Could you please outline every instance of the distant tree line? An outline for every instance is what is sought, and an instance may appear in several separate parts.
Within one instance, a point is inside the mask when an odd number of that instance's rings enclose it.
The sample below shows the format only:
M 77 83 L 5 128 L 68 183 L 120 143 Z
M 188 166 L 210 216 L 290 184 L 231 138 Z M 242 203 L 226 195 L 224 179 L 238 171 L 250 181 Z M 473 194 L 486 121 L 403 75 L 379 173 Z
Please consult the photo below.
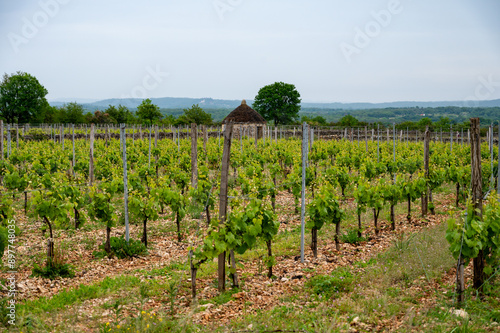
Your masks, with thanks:
M 212 116 L 197 105 L 193 105 L 191 108 L 183 109 L 181 114 L 177 117 L 170 115 L 164 115 L 158 106 L 152 103 L 150 99 L 146 99 L 133 111 L 122 105 L 115 106 L 111 105 L 104 109 L 91 112 L 86 111 L 82 105 L 77 103 L 68 103 L 61 107 L 46 106 L 42 111 L 36 122 L 39 123 L 58 123 L 87 124 L 93 123 L 98 124 L 119 124 L 123 123 L 130 124 L 139 124 L 148 125 L 157 124 L 178 126 L 194 123 L 208 125 L 214 124 Z
M 469 120 L 459 123 L 454 122 L 447 117 L 440 117 L 438 121 L 432 121 L 432 119 L 428 117 L 424 117 L 417 121 L 406 121 L 394 124 L 397 130 L 409 130 L 413 131 L 415 130 L 424 131 L 428 126 L 431 131 L 449 131 L 450 129 L 457 130 L 470 128 L 470 122 Z M 358 127 L 379 128 L 384 129 L 389 128 L 393 128 L 393 124 L 381 121 L 373 122 L 367 122 L 361 121 L 351 115 L 345 115 L 338 121 L 327 122 L 322 116 L 317 116 L 313 117 L 307 116 L 302 116 L 300 123 L 305 122 L 313 126 L 326 126 L 349 127 Z M 483 125 L 487 127 L 490 123 L 485 121 Z M 495 128 L 499 125 L 495 124 Z
M 359 110 L 349 110 L 310 108 L 300 111 L 300 95 L 293 84 L 276 82 L 260 89 L 252 106 L 272 125 L 297 125 L 305 121 L 314 126 L 367 127 L 392 128 L 394 122 L 398 130 L 406 129 L 423 131 L 428 125 L 431 130 L 443 130 L 469 128 L 469 117 L 479 117 L 481 126 L 485 127 L 500 117 L 500 107 L 482 107 L 478 108 L 450 106 L 446 107 L 426 108 L 414 107 Z M 8 123 L 62 123 L 83 124 L 87 123 L 106 124 L 142 124 L 147 125 L 158 124 L 178 126 L 191 124 L 218 125 L 231 110 L 223 109 L 203 110 L 198 104 L 186 109 L 172 109 L 162 110 L 149 99 L 144 99 L 138 107 L 132 110 L 122 105 L 115 106 L 111 105 L 104 109 L 91 112 L 85 109 L 83 105 L 76 103 L 68 103 L 61 107 L 51 106 L 44 97 L 49 93 L 34 76 L 20 71 L 11 75 L 5 74 L 0 82 L 0 118 Z
M 80 103 L 68 103 L 61 107 L 51 106 L 46 99 L 48 92 L 35 77 L 27 73 L 19 71 L 13 75 L 4 74 L 0 83 L 0 118 L 8 123 L 61 123 L 82 124 L 86 123 L 107 124 L 117 124 L 121 123 L 134 124 L 139 123 L 149 125 L 161 123 L 175 126 L 193 123 L 209 125 L 213 123 L 212 116 L 196 104 L 187 109 L 182 109 L 183 113 L 176 118 L 171 115 L 164 116 L 159 107 L 152 103 L 150 99 L 144 99 L 135 112 L 122 105 L 115 106 L 110 105 L 104 110 L 87 111 Z
M 373 109 L 349 110 L 335 109 L 305 108 L 301 110 L 301 115 L 310 119 L 320 116 L 325 119 L 326 124 L 339 122 L 342 117 L 346 115 L 350 115 L 362 122 L 370 124 L 376 124 L 378 123 L 392 126 L 393 123 L 399 124 L 403 123 L 415 129 L 426 125 L 430 119 L 434 127 L 451 126 L 449 125 L 458 126 L 458 124 L 468 123 L 469 119 L 473 117 L 479 117 L 481 126 L 487 126 L 492 122 L 500 120 L 500 107 L 467 107 L 448 106 L 444 107 L 427 107 L 423 108 L 419 107 L 395 108 Z

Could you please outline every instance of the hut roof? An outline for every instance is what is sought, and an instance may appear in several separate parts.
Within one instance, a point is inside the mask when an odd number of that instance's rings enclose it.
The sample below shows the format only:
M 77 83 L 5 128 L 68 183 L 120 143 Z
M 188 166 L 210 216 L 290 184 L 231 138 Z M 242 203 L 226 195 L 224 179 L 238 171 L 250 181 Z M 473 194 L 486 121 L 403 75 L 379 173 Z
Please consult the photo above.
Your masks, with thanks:
M 247 105 L 245 100 L 243 100 L 241 105 L 232 111 L 222 122 L 222 124 L 226 124 L 230 122 L 237 123 L 260 123 L 265 124 L 266 120 L 256 111 Z

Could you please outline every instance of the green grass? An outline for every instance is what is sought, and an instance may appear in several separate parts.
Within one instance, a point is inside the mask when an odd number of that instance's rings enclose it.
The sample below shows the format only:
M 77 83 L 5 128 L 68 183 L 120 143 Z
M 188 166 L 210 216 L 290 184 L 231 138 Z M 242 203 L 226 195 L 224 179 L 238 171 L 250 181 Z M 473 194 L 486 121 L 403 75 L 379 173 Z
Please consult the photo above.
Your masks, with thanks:
M 102 324 L 96 319 L 88 319 L 87 326 L 105 332 L 146 332 L 208 332 L 286 330 L 316 332 L 349 332 L 353 318 L 358 317 L 364 327 L 355 327 L 360 331 L 377 331 L 377 325 L 394 323 L 396 317 L 403 325 L 394 331 L 454 332 L 499 331 L 500 326 L 490 326 L 500 321 L 500 286 L 497 278 L 492 281 L 491 294 L 481 301 L 475 297 L 472 291 L 468 289 L 465 309 L 472 318 L 471 323 L 460 319 L 449 313 L 455 305 L 454 286 L 442 286 L 442 276 L 456 264 L 449 252 L 445 236 L 446 224 L 424 229 L 416 234 L 400 234 L 393 242 L 391 248 L 376 256 L 310 279 L 304 287 L 293 287 L 278 298 L 278 305 L 251 313 L 244 309 L 242 315 L 223 325 L 219 322 L 201 326 L 193 323 L 194 308 L 183 314 L 177 314 L 179 305 L 171 301 L 183 295 L 189 295 L 188 266 L 184 261 L 174 261 L 167 265 L 146 270 L 139 270 L 113 278 L 107 278 L 100 282 L 59 292 L 52 297 L 20 302 L 18 306 L 18 312 L 28 331 L 72 331 L 73 328 L 64 327 L 51 318 L 71 320 L 75 307 L 89 300 L 100 300 L 98 307 L 104 310 L 113 310 L 121 305 L 151 298 L 163 303 L 162 312 L 156 315 L 138 310 L 135 317 L 123 318 L 126 322 Z M 273 255 L 293 257 L 299 254 L 300 246 L 297 240 L 300 233 L 300 226 L 295 226 L 292 230 L 280 233 L 273 242 Z M 258 265 L 267 254 L 265 245 L 262 241 L 255 249 L 237 257 L 240 265 Z M 222 309 L 225 304 L 234 299 L 233 294 L 241 290 L 233 289 L 210 299 L 200 300 L 201 304 L 209 302 Z M 319 232 L 319 249 L 325 244 L 331 244 L 335 229 L 334 225 L 328 224 Z M 355 232 L 357 228 L 357 217 L 352 208 L 347 211 L 348 218 L 341 225 L 343 232 Z M 201 266 L 198 272 L 198 278 L 215 278 L 217 267 L 215 260 Z M 157 224 L 156 233 L 168 232 L 175 233 L 174 224 Z M 364 227 L 371 226 L 373 214 L 369 211 L 362 216 Z M 406 202 L 396 206 L 396 214 L 406 215 Z M 416 217 L 420 215 L 418 202 L 412 204 L 412 215 Z M 184 227 L 194 230 L 197 223 L 190 220 Z M 422 298 L 432 298 L 435 303 L 424 306 Z M 250 275 L 243 270 L 241 280 L 243 291 L 245 279 Z M 87 238 L 84 246 L 92 248 L 96 243 Z M 257 269 L 257 274 L 266 274 L 266 269 L 263 263 L 261 269 Z M 310 239 L 310 231 L 306 229 L 306 247 Z M 311 273 L 315 270 L 307 268 L 302 271 Z M 446 190 L 435 195 L 440 198 Z
M 96 258 L 103 258 L 107 256 L 111 257 L 115 256 L 119 259 L 123 259 L 128 257 L 132 257 L 140 255 L 143 256 L 147 255 L 148 253 L 146 246 L 139 240 L 129 239 L 128 243 L 123 236 L 121 237 L 110 237 L 110 247 L 111 253 L 108 254 L 104 249 L 105 245 L 104 243 L 99 246 L 100 251 L 94 251 L 93 254 Z
M 328 275 L 318 275 L 314 277 L 307 281 L 306 286 L 308 288 L 315 294 L 321 297 L 331 298 L 332 297 L 338 297 L 339 294 L 351 292 L 353 288 L 354 276 L 348 268 L 341 268 L 335 270 Z
M 73 267 L 69 264 L 56 261 L 52 262 L 52 260 L 41 267 L 36 264 L 35 263 L 32 272 L 32 276 L 53 279 L 58 278 L 56 277 L 70 278 L 74 277 Z
M 158 276 L 171 276 L 176 272 L 186 270 L 187 266 L 186 263 L 182 262 L 173 262 L 168 265 L 161 268 L 153 269 L 149 271 L 144 271 L 145 275 Z
M 348 233 L 341 234 L 340 239 L 343 243 L 346 243 L 358 245 L 359 243 L 367 240 L 366 237 L 361 236 L 360 238 L 358 235 L 358 230 L 354 229 L 351 229 L 346 232 Z
M 99 298 L 112 293 L 130 290 L 137 287 L 141 280 L 137 277 L 124 275 L 113 278 L 106 278 L 102 281 L 98 283 L 90 285 L 84 285 L 82 284 L 78 287 L 73 289 L 61 291 L 50 298 L 44 297 L 35 300 L 22 302 L 18 305 L 20 311 L 24 310 L 34 314 L 46 312 L 52 312 L 72 305 L 79 304 L 86 300 Z
M 240 292 L 241 290 L 237 288 L 233 288 L 226 291 L 222 293 L 217 296 L 207 300 L 200 301 L 200 305 L 201 304 L 211 303 L 217 305 L 221 305 L 227 303 L 231 300 L 234 300 L 233 295 L 236 293 Z

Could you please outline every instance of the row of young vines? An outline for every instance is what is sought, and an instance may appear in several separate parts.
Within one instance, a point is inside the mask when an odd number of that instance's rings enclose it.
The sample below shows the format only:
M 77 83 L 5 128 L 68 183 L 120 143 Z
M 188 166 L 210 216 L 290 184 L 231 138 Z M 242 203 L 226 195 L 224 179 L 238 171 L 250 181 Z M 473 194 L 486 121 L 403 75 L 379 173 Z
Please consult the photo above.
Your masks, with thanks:
M 243 254 L 261 242 L 266 243 L 268 276 L 272 278 L 275 262 L 272 251 L 273 241 L 279 230 L 276 199 L 280 192 L 287 191 L 295 197 L 295 213 L 299 213 L 302 185 L 301 140 L 292 138 L 273 141 L 248 138 L 234 140 L 230 156 L 229 209 L 223 225 L 218 217 L 223 136 L 198 141 L 196 152 L 196 186 L 193 186 L 191 140 L 177 137 L 157 140 L 152 148 L 151 136 L 140 139 L 127 138 L 126 143 L 129 201 L 128 207 L 132 223 L 142 224 L 141 242 L 148 247 L 148 222 L 167 217 L 176 225 L 176 238 L 180 242 L 189 240 L 194 297 L 196 272 L 201 265 L 225 253 L 229 253 L 230 270 L 234 285 L 238 284 L 234 254 Z M 382 210 L 387 207 L 391 210 L 391 229 L 397 229 L 394 207 L 403 202 L 407 207 L 407 221 L 411 223 L 414 203 L 430 190 L 429 210 L 434 213 L 432 192 L 445 183 L 452 183 L 456 189 L 456 203 L 465 202 L 470 184 L 470 146 L 464 145 L 451 146 L 438 142 L 430 142 L 430 168 L 426 175 L 424 168 L 424 145 L 420 142 L 383 142 L 369 141 L 365 144 L 347 140 L 329 141 L 315 140 L 309 153 L 306 171 L 307 205 L 307 226 L 311 233 L 311 249 L 313 257 L 318 255 L 318 234 L 325 223 L 333 223 L 336 227 L 335 243 L 339 249 L 342 222 L 345 218 L 344 205 L 350 199 L 355 200 L 359 238 L 372 223 L 376 235 L 380 231 L 379 217 Z M 124 253 L 130 250 L 127 246 L 137 246 L 137 241 L 130 239 L 131 245 L 111 236 L 113 228 L 124 225 L 124 187 L 121 142 L 115 138 L 98 140 L 94 144 L 94 180 L 89 187 L 90 142 L 83 138 L 65 144 L 48 140 L 22 142 L 0 160 L 0 224 L 4 230 L 13 214 L 13 200 L 26 199 L 25 213 L 43 222 L 42 232 L 48 233 L 47 265 L 51 265 L 54 258 L 55 229 L 81 228 L 89 218 L 98 222 L 107 232 L 102 248 L 109 255 L 117 254 L 113 242 L 122 244 Z M 498 169 L 496 153 L 483 144 L 481 148 L 484 190 L 496 186 Z M 185 219 L 188 214 L 202 223 L 190 235 L 186 235 Z M 362 215 L 369 210 L 373 213 L 373 221 L 362 221 Z

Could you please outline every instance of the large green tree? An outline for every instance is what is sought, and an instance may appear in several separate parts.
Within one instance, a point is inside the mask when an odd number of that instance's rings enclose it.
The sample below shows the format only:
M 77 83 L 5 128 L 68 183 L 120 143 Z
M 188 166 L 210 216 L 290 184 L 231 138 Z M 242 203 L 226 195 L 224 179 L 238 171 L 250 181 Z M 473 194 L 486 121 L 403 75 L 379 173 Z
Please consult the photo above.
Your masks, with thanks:
M 105 113 L 109 114 L 113 123 L 121 124 L 124 123 L 132 123 L 135 121 L 135 117 L 132 113 L 127 107 L 120 104 L 118 107 L 112 106 L 114 105 L 109 105 L 107 109 L 104 110 Z
M 60 109 L 54 106 L 50 106 L 48 102 L 47 102 L 45 106 L 41 108 L 43 109 L 37 114 L 37 116 L 33 118 L 31 122 L 34 123 L 57 123 L 61 122 L 60 119 Z
M 156 120 L 160 120 L 162 117 L 162 115 L 158 106 L 152 103 L 151 99 L 146 99 L 142 101 L 142 103 L 137 107 L 137 111 L 136 113 L 140 120 L 148 124 L 152 125 Z
M 340 119 L 338 123 L 339 126 L 348 127 L 355 127 L 359 125 L 359 121 L 353 116 L 349 114 L 347 114 Z
M 258 93 L 253 104 L 253 108 L 263 116 L 267 120 L 273 120 L 275 125 L 284 124 L 288 124 L 298 119 L 298 115 L 301 101 L 299 93 L 294 85 L 281 82 L 275 82 L 274 84 L 268 85 L 261 88 Z
M 35 120 L 47 105 L 46 96 L 48 92 L 39 82 L 34 76 L 24 72 L 19 71 L 15 74 L 10 75 L 4 74 L 0 87 L 0 115 L 9 123 L 28 123 Z
M 86 122 L 85 116 L 84 115 L 84 111 L 85 111 L 82 105 L 75 102 L 70 102 L 72 103 L 65 104 L 60 110 L 60 122 L 72 124 L 81 124 Z
M 184 109 L 183 108 L 184 114 L 180 116 L 177 120 L 177 124 L 189 124 L 193 123 L 205 125 L 211 125 L 213 121 L 211 114 L 207 113 L 197 104 L 196 104 L 191 107 L 192 108 Z

